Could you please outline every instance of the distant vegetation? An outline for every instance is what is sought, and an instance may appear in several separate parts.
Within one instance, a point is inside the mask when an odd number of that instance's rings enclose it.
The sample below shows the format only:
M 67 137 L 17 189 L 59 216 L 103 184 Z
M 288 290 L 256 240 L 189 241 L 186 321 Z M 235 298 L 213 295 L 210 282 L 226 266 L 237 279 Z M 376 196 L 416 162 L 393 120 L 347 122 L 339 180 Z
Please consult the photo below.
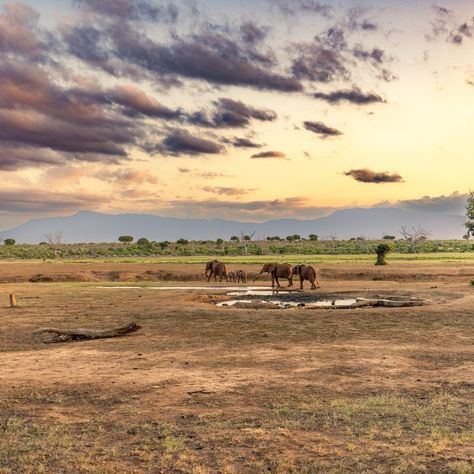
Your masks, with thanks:
M 297 239 L 295 235 L 289 240 L 285 238 L 257 241 L 248 240 L 244 238 L 233 238 L 228 240 L 220 239 L 213 241 L 189 241 L 183 238 L 175 242 L 154 242 L 144 237 L 115 243 L 101 243 L 70 244 L 51 242 L 46 242 L 36 245 L 21 245 L 8 243 L 0 246 L 0 258 L 36 259 L 69 258 L 95 258 L 173 256 L 247 256 L 322 255 L 372 255 L 378 251 L 385 249 L 385 244 L 390 243 L 390 249 L 394 254 L 425 253 L 457 253 L 474 252 L 474 243 L 468 240 L 433 240 L 423 239 L 416 242 L 407 239 L 367 240 L 361 237 L 345 240 L 338 240 L 331 238 L 324 240 L 315 238 L 309 239 Z

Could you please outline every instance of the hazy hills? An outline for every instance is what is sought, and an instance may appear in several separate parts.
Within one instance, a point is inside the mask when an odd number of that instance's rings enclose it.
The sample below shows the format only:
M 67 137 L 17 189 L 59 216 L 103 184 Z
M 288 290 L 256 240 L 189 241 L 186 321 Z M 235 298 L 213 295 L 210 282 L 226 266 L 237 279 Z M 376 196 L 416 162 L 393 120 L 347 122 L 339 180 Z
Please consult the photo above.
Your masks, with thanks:
M 145 237 L 151 240 L 161 241 L 165 240 L 174 241 L 181 237 L 191 240 L 209 240 L 219 238 L 227 239 L 233 235 L 256 232 L 255 239 L 276 235 L 283 237 L 293 234 L 299 234 L 304 237 L 311 233 L 317 234 L 322 238 L 333 235 L 340 239 L 362 236 L 369 238 L 379 238 L 386 234 L 399 236 L 401 226 L 421 226 L 429 231 L 431 239 L 461 239 L 465 232 L 463 216 L 429 213 L 414 213 L 396 208 L 371 208 L 369 209 L 349 209 L 337 211 L 326 217 L 309 220 L 285 219 L 273 220 L 261 223 L 251 223 L 220 219 L 188 219 L 172 218 L 143 214 L 127 214 L 113 215 L 84 211 L 71 216 L 40 219 L 32 220 L 11 230 L 0 232 L 0 239 L 13 238 L 19 243 L 38 243 L 45 240 L 45 235 L 61 231 L 64 242 L 72 243 L 79 242 L 115 242 L 120 235 L 131 235 L 136 238 Z

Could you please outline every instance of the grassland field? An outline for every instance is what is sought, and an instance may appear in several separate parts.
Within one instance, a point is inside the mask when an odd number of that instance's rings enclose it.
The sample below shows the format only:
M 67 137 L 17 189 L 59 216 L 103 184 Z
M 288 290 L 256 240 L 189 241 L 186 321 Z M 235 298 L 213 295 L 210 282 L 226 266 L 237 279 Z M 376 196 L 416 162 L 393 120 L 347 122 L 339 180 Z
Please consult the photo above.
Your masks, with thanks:
M 390 256 L 387 267 L 375 267 L 373 255 L 353 256 L 278 255 L 280 261 L 316 263 L 320 273 L 321 289 L 307 294 L 332 296 L 411 295 L 429 300 L 425 307 L 395 308 L 253 310 L 215 306 L 212 302 L 226 299 L 224 284 L 204 281 L 203 264 L 210 257 L 184 257 L 0 261 L 0 473 L 203 474 L 424 473 L 468 474 L 474 472 L 474 285 L 474 260 L 471 253 Z M 134 320 L 142 327 L 138 332 L 119 338 L 47 345 L 32 333 L 40 327 L 103 329 Z M 273 256 L 223 257 L 231 268 L 240 267 L 252 273 Z M 211 286 L 211 290 L 153 290 L 150 286 Z M 10 293 L 17 295 L 18 308 L 8 307 Z M 256 283 L 268 288 L 268 278 Z

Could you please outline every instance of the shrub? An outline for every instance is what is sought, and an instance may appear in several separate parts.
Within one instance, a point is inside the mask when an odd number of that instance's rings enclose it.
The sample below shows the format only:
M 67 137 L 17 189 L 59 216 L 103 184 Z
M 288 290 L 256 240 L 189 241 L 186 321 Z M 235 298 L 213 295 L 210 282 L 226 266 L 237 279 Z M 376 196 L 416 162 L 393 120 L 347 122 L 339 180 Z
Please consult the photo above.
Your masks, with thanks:
M 143 248 L 151 248 L 152 246 L 152 245 L 149 240 L 143 237 L 137 241 L 137 246 Z
M 14 239 L 9 238 L 4 240 L 4 244 L 7 246 L 14 246 L 16 243 L 15 239 Z
M 376 248 L 377 259 L 376 264 L 377 265 L 386 265 L 386 261 L 385 259 L 387 254 L 391 251 L 391 247 L 389 244 L 385 243 L 380 243 Z

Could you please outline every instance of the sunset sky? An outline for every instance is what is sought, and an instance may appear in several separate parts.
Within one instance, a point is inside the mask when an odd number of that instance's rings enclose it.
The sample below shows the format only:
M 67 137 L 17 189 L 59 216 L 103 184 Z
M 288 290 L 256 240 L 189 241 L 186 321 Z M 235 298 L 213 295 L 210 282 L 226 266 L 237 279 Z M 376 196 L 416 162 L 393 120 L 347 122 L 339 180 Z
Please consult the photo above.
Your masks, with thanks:
M 0 231 L 37 217 L 71 214 L 80 210 L 145 213 L 182 217 L 219 217 L 256 221 L 284 217 L 313 218 L 346 207 L 397 206 L 418 212 L 462 213 L 466 193 L 474 187 L 474 7 L 473 1 L 359 1 L 321 2 L 317 0 L 175 0 L 50 0 L 0 1 Z

